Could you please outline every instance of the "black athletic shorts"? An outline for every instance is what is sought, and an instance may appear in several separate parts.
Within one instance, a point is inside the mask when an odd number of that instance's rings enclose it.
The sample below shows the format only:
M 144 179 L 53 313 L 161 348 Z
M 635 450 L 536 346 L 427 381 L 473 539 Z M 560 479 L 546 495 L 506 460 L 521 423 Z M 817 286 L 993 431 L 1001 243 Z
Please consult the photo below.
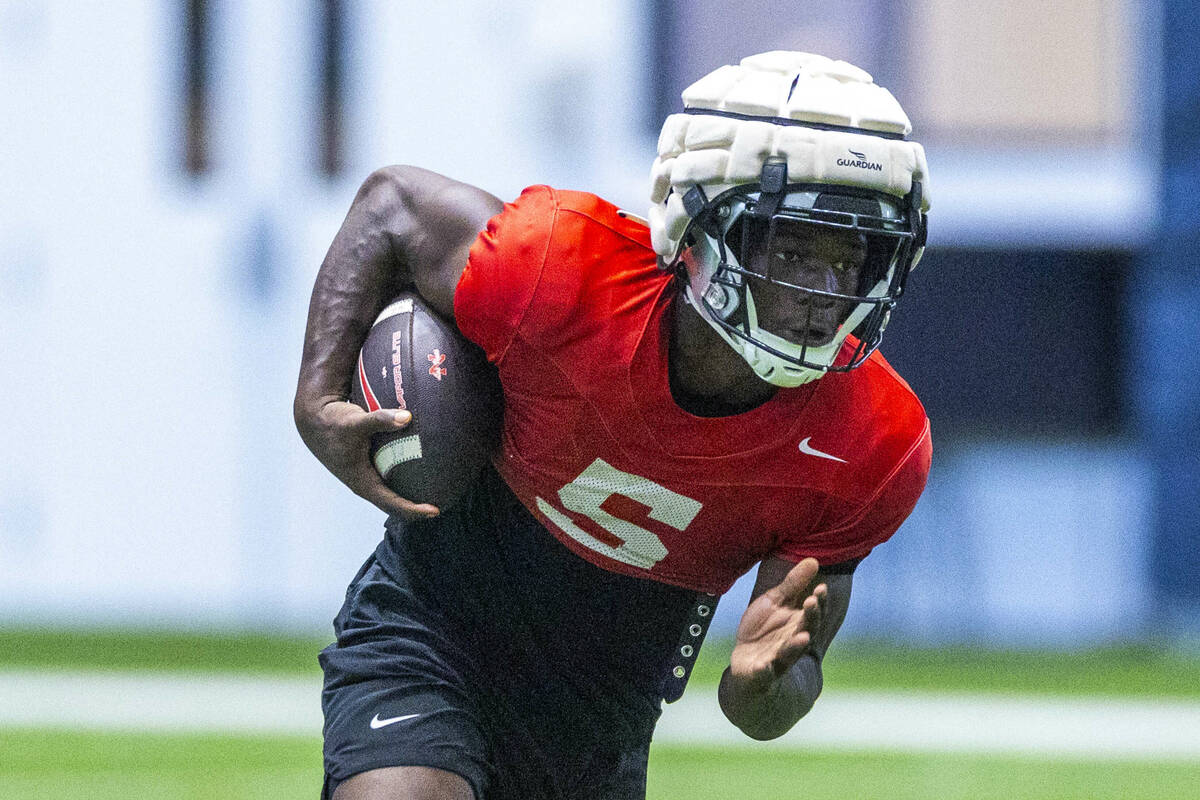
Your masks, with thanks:
M 435 767 L 463 776 L 480 800 L 643 800 L 649 742 L 661 709 L 662 686 L 696 597 L 693 592 L 603 571 L 571 553 L 534 520 L 490 469 L 467 500 L 433 520 L 410 523 L 389 519 L 385 539 L 351 584 L 334 625 L 337 641 L 319 655 L 325 678 L 323 697 L 325 778 L 324 798 L 352 775 L 382 767 L 411 765 Z

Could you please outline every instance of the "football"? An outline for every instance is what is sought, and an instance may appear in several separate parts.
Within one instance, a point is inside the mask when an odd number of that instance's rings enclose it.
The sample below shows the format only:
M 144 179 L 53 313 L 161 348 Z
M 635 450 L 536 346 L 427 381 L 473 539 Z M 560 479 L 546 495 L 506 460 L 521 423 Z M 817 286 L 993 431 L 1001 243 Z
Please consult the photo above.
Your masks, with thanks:
M 374 322 L 361 349 L 351 385 L 351 400 L 369 412 L 379 409 L 407 409 L 414 415 L 409 425 L 395 432 L 374 435 L 369 455 L 387 485 L 400 496 L 415 502 L 434 504 L 443 510 L 453 505 L 489 459 L 499 439 L 502 398 L 497 372 L 487 361 L 483 351 L 430 309 L 415 292 L 405 292 L 390 302 Z

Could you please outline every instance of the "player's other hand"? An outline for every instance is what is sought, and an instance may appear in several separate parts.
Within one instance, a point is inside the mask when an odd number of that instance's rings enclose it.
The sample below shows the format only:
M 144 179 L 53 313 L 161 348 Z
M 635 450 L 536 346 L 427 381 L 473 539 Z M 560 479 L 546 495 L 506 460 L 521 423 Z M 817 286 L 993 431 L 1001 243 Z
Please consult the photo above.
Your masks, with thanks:
M 412 418 L 409 411 L 382 409 L 369 413 L 353 403 L 338 400 L 322 403 L 316 412 L 302 413 L 298 407 L 295 416 L 297 428 L 304 442 L 321 463 L 356 494 L 388 513 L 396 513 L 411 520 L 436 516 L 440 511 L 435 505 L 415 503 L 402 497 L 387 487 L 368 456 L 372 434 L 395 431 L 408 425 Z
M 776 586 L 766 590 L 750 603 L 739 624 L 728 675 L 741 689 L 750 693 L 764 692 L 804 654 L 819 634 L 826 615 L 828 590 L 824 582 L 813 586 L 819 569 L 818 561 L 808 558 L 795 565 Z

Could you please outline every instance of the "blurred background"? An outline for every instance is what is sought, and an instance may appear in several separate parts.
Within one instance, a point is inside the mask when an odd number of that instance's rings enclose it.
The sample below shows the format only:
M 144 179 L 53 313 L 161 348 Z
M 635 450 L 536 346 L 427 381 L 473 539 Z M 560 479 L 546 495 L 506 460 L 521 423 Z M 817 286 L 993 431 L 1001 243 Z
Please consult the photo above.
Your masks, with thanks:
M 935 455 L 928 489 L 909 521 L 859 568 L 849 618 L 826 667 L 827 693 L 784 755 L 756 749 L 721 719 L 711 696 L 750 586 L 743 579 L 722 602 L 687 697 L 666 714 L 651 764 L 651 797 L 794 797 L 798 784 L 826 797 L 1189 798 L 1200 796 L 1200 134 L 1200 34 L 1192 1 L 746 0 L 609 0 L 603 3 L 368 0 L 0 0 L 0 378 L 10 408 L 0 425 L 0 796 L 313 797 L 320 782 L 316 661 L 348 581 L 382 536 L 383 515 L 329 476 L 299 441 L 290 416 L 308 299 L 317 268 L 360 182 L 378 165 L 409 162 L 476 184 L 506 199 L 534 182 L 594 191 L 635 212 L 645 208 L 658 128 L 691 80 L 745 55 L 778 48 L 816 52 L 863 66 L 905 106 L 931 165 L 931 245 L 890 328 L 882 350 L 922 398 L 932 419 Z
M 631 210 L 643 209 L 658 127 L 690 80 L 744 55 L 770 49 L 811 50 L 863 66 L 902 101 L 932 164 L 931 247 L 892 326 L 883 350 L 925 401 L 937 449 L 929 488 L 909 523 L 861 567 L 846 632 L 910 643 L 985 642 L 1069 647 L 1146 637 L 1194 640 L 1200 601 L 1197 333 L 1197 101 L 1194 35 L 1170 22 L 1188 3 L 1097 0 L 1042 2 L 744 0 L 732 7 L 712 0 L 618 0 L 583 5 L 517 0 L 505 4 L 252 0 L 86 3 L 58 0 L 0 0 L 0 369 L 12 408 L 0 430 L 0 624 L 116 624 L 326 631 L 346 583 L 381 535 L 382 516 L 327 475 L 294 434 L 290 410 L 308 296 L 317 267 L 358 185 L 373 167 L 395 162 L 424 165 L 510 198 L 532 182 L 592 190 Z M 725 629 L 744 605 L 734 596 L 721 609 Z M 50 378 L 65 395 L 48 396 L 39 382 Z

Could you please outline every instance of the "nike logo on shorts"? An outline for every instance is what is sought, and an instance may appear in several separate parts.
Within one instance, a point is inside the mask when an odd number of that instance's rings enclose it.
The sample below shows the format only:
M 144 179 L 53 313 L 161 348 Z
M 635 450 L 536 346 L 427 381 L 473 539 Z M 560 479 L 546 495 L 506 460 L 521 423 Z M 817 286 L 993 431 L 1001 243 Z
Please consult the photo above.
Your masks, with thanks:
M 380 719 L 378 712 L 370 722 L 370 729 L 378 729 L 396 723 L 409 720 L 421 715 L 416 713 L 383 719 Z

